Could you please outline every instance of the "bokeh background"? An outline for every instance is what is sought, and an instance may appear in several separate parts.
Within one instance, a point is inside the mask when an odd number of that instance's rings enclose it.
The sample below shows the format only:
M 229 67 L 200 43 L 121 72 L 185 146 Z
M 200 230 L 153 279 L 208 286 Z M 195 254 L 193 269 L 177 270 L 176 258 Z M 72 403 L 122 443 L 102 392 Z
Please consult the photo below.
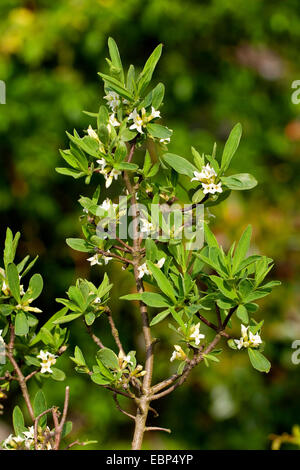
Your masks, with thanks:
M 226 248 L 250 221 L 254 228 L 253 251 L 271 256 L 276 261 L 271 277 L 282 280 L 282 286 L 259 305 L 266 320 L 264 336 L 267 341 L 266 355 L 272 360 L 272 371 L 267 375 L 261 375 L 249 366 L 247 355 L 224 350 L 221 362 L 208 369 L 203 366 L 194 371 L 188 385 L 157 403 L 160 414 L 156 424 L 173 428 L 171 435 L 147 433 L 145 449 L 270 449 L 269 434 L 290 431 L 292 425 L 300 422 L 299 391 L 299 366 L 291 364 L 292 340 L 300 339 L 299 294 L 299 207 L 300 105 L 291 103 L 292 82 L 300 78 L 299 56 L 300 22 L 298 1 L 225 0 L 221 1 L 140 0 L 0 0 L 0 78 L 7 84 L 7 105 L 0 105 L 0 213 L 1 221 L 0 240 L 2 244 L 7 225 L 23 234 L 19 254 L 40 255 L 37 267 L 45 279 L 45 288 L 41 300 L 44 320 L 58 309 L 54 298 L 61 297 L 75 278 L 87 276 L 96 282 L 102 272 L 90 268 L 83 255 L 72 251 L 65 243 L 65 238 L 80 235 L 78 196 L 92 191 L 96 180 L 88 189 L 82 182 L 57 174 L 54 170 L 60 159 L 58 149 L 67 145 L 65 130 L 86 129 L 90 120 L 81 110 L 97 111 L 103 91 L 97 72 L 106 68 L 105 62 L 107 38 L 112 35 L 119 44 L 124 64 L 134 63 L 140 67 L 159 41 L 164 44 L 163 54 L 154 78 L 166 84 L 165 104 L 162 112 L 165 123 L 175 131 L 169 150 L 189 158 L 191 144 L 201 151 L 209 153 L 215 140 L 222 145 L 232 126 L 240 120 L 244 131 L 239 151 L 233 162 L 233 171 L 254 173 L 260 185 L 250 192 L 234 194 L 218 208 L 211 208 L 213 229 Z M 74 422 L 73 437 L 97 439 L 99 443 L 93 448 L 126 448 L 131 437 L 132 424 L 116 410 L 110 395 L 74 371 L 68 357 L 60 359 L 67 371 L 67 381 L 71 387 L 71 417 Z M 112 306 L 126 347 L 139 347 L 139 315 L 117 297 L 132 288 L 132 280 L 119 272 L 119 266 L 113 263 L 108 272 L 116 286 L 113 291 Z M 167 328 L 160 331 L 162 342 L 158 349 L 157 378 L 170 374 L 166 365 L 171 351 L 166 340 L 172 333 Z M 70 352 L 77 341 L 90 359 L 95 350 L 80 323 L 72 325 Z M 45 391 L 49 401 L 61 403 L 64 384 L 49 381 Z M 19 400 L 13 392 L 1 419 L 2 433 L 9 423 L 11 407 Z M 96 330 L 111 347 L 105 324 L 100 322 Z

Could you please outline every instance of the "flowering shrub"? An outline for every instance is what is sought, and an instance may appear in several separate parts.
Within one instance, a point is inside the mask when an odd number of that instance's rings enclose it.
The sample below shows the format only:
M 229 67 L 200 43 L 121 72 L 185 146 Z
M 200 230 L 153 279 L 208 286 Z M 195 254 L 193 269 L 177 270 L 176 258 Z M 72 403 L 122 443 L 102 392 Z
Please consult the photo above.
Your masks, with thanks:
M 60 355 L 66 350 L 69 333 L 64 325 L 80 319 L 97 347 L 94 359 L 86 359 L 84 344 L 76 346 L 72 359 L 76 371 L 86 375 L 95 385 L 106 388 L 113 395 L 117 408 L 135 422 L 132 449 L 141 449 L 145 431 L 171 431 L 165 428 L 148 425 L 148 413 L 157 414 L 152 403 L 172 392 L 184 383 L 192 370 L 202 362 L 207 366 L 220 361 L 221 350 L 216 347 L 223 340 L 240 355 L 247 349 L 251 365 L 260 372 L 268 372 L 271 364 L 263 354 L 264 344 L 261 338 L 263 322 L 259 317 L 257 300 L 269 294 L 278 281 L 268 282 L 264 280 L 272 267 L 272 260 L 264 256 L 248 255 L 252 227 L 247 227 L 240 239 L 225 253 L 204 219 L 209 219 L 208 208 L 220 203 L 234 191 L 253 189 L 257 183 L 251 174 L 228 175 L 230 163 L 238 147 L 242 132 L 241 125 L 237 124 L 230 133 L 220 158 L 215 145 L 211 155 L 204 155 L 192 148 L 192 161 L 169 152 L 167 147 L 172 137 L 172 130 L 160 123 L 164 92 L 163 83 L 151 87 L 152 76 L 162 50 L 161 44 L 152 53 L 139 75 L 132 64 L 125 75 L 116 43 L 109 38 L 109 74 L 99 73 L 104 83 L 105 101 L 97 113 L 86 113 L 94 120 L 82 136 L 76 130 L 69 135 L 70 147 L 60 152 L 68 167 L 56 168 L 60 174 L 76 178 L 84 177 L 88 186 L 93 176 L 100 182 L 94 194 L 80 197 L 79 202 L 83 211 L 81 218 L 83 239 L 68 238 L 66 243 L 75 250 L 86 253 L 87 261 L 93 266 L 117 262 L 132 275 L 137 292 L 120 297 L 137 305 L 141 319 L 144 342 L 144 359 L 137 361 L 140 351 L 125 351 L 109 305 L 111 284 L 106 273 L 98 286 L 82 278 L 68 289 L 66 297 L 56 300 L 64 306 L 39 329 L 37 317 L 42 312 L 32 305 L 42 290 L 42 278 L 37 274 L 32 276 L 26 291 L 20 282 L 35 262 L 28 263 L 28 258 L 16 265 L 14 261 L 19 234 L 14 237 L 8 228 L 4 253 L 4 268 L 0 273 L 2 294 L 0 308 L 2 329 L 1 340 L 4 357 L 8 360 L 1 367 L 1 391 L 5 394 L 14 382 L 18 382 L 31 420 L 30 427 L 25 427 L 23 414 L 18 406 L 13 410 L 14 436 L 9 436 L 2 445 L 7 449 L 60 449 L 62 440 L 72 428 L 67 420 L 69 390 L 67 386 L 63 413 L 55 407 L 48 408 L 41 389 L 32 400 L 28 393 L 27 382 L 33 377 L 41 383 L 46 379 L 64 380 L 64 373 L 56 367 Z M 178 364 L 177 371 L 154 385 L 152 380 L 159 324 L 167 319 L 180 344 L 170 344 L 170 361 Z M 93 331 L 93 324 L 108 320 L 116 350 L 106 347 Z M 101 185 L 108 189 L 114 183 L 120 188 L 118 203 L 111 201 L 106 195 L 102 198 Z M 235 323 L 241 325 L 242 338 L 232 338 L 230 330 Z M 118 396 L 126 397 L 131 405 L 130 412 L 121 408 Z M 52 428 L 46 423 L 49 413 L 52 417 Z

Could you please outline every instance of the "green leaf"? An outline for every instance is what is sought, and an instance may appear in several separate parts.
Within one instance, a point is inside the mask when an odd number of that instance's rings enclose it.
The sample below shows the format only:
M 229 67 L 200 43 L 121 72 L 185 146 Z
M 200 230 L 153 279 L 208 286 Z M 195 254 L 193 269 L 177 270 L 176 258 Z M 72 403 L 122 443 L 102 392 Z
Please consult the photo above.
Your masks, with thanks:
M 91 380 L 98 385 L 107 385 L 111 383 L 111 380 L 110 380 L 99 373 L 95 373 L 91 375 Z
M 121 60 L 118 48 L 116 43 L 113 38 L 109 37 L 108 42 L 108 46 L 111 59 L 112 63 L 115 68 L 119 70 L 119 73 L 121 81 L 124 82 L 124 74 Z
M 47 410 L 47 405 L 45 396 L 42 390 L 40 390 L 42 389 L 38 390 L 35 396 L 33 405 L 35 417 L 36 418 L 43 412 Z M 41 417 L 38 424 L 42 427 L 46 426 L 47 420 L 47 415 L 43 415 L 45 416 Z
M 158 83 L 158 85 L 153 89 L 152 94 L 152 106 L 157 110 L 161 105 L 164 97 L 165 89 L 164 85 L 162 83 Z
M 63 175 L 70 176 L 76 179 L 77 179 L 85 175 L 85 173 L 81 171 L 73 170 L 69 169 L 71 168 L 66 168 L 59 167 L 55 168 L 56 172 Z
M 146 292 L 142 292 L 144 293 L 130 294 L 126 295 L 119 298 L 126 300 L 134 300 L 143 301 L 147 306 L 159 308 L 166 307 L 170 306 L 166 298 L 161 295 L 157 293 Z
M 15 237 L 13 237 L 13 234 L 10 228 L 7 228 L 6 233 L 5 245 L 4 252 L 4 264 L 6 269 L 8 265 L 14 261 L 16 250 L 20 236 L 19 232 L 16 233 Z
M 27 335 L 29 330 L 29 326 L 27 318 L 24 312 L 23 311 L 19 311 L 16 315 L 15 322 L 15 334 L 18 336 L 22 336 Z
M 155 264 L 150 261 L 147 261 L 148 268 L 149 268 L 160 290 L 171 299 L 174 304 L 176 304 L 176 295 L 172 285 L 165 275 Z
M 145 65 L 138 79 L 138 94 L 142 94 L 150 82 L 154 71 L 158 61 L 160 58 L 162 51 L 162 44 L 159 44 L 150 56 Z
M 239 305 L 236 311 L 236 314 L 239 319 L 245 324 L 248 324 L 249 322 L 249 318 L 247 310 L 245 306 L 243 305 Z
M 218 242 L 217 241 L 214 235 L 207 224 L 208 223 L 204 223 L 204 226 L 205 240 L 209 247 L 214 247 L 219 248 Z
M 29 288 L 30 292 L 29 294 L 29 298 L 34 300 L 34 299 L 38 298 L 41 293 L 43 289 L 43 279 L 41 275 L 39 274 L 34 274 L 31 278 L 29 284 Z
M 105 83 L 107 87 L 114 91 L 126 99 L 132 102 L 133 98 L 133 97 L 131 93 L 127 90 L 126 89 L 120 81 L 115 78 L 105 74 L 101 73 L 99 73 L 99 74 Z
M 224 147 L 224 148 L 221 161 L 221 172 L 225 172 L 229 166 L 232 159 L 239 145 L 240 140 L 242 133 L 242 127 L 240 123 L 237 123 L 232 130 L 228 138 Z
M 265 356 L 257 350 L 249 348 L 248 349 L 248 353 L 250 361 L 254 369 L 255 369 L 261 372 L 266 372 L 267 374 L 270 370 L 271 366 L 271 364 Z
M 47 330 L 50 332 L 55 326 L 55 321 L 65 316 L 68 311 L 68 308 L 64 307 L 54 314 L 43 326 L 43 330 Z M 30 347 L 36 344 L 41 340 L 42 336 L 42 334 L 40 330 L 37 335 L 32 339 L 29 345 Z
M 237 174 L 227 177 L 221 177 L 220 179 L 222 183 L 223 184 L 228 188 L 234 190 L 248 190 L 253 188 L 257 185 L 257 181 L 254 177 L 253 175 L 247 173 L 243 173 L 241 174 Z
M 249 249 L 252 232 L 252 228 L 250 224 L 245 230 L 242 235 L 235 249 L 235 252 L 233 258 L 233 273 L 238 269 L 240 264 L 243 262 L 246 257 L 247 253 Z
M 14 410 L 13 411 L 13 423 L 14 431 L 16 436 L 21 435 L 26 429 L 25 427 L 23 414 L 19 406 L 15 406 Z
M 91 252 L 94 250 L 93 246 L 89 244 L 86 240 L 75 238 L 69 238 L 65 240 L 68 246 L 77 251 L 84 252 Z
M 165 319 L 170 313 L 170 310 L 168 309 L 166 310 L 165 310 L 156 315 L 151 321 L 150 324 L 150 326 L 153 326 Z
M 16 266 L 12 263 L 10 263 L 7 267 L 6 272 L 10 291 L 11 291 L 12 295 L 19 304 L 21 302 L 20 291 L 20 284 L 18 271 Z
M 97 357 L 104 365 L 106 367 L 113 369 L 118 369 L 119 367 L 119 363 L 117 355 L 111 350 L 107 348 L 104 348 L 97 352 Z
M 65 377 L 65 373 L 62 370 L 57 368 L 51 367 L 52 372 L 51 377 L 56 381 L 64 381 L 66 376 Z
M 86 366 L 86 362 L 84 358 L 83 354 L 81 350 L 78 346 L 75 346 L 74 357 L 75 360 L 77 365 L 82 366 Z
M 67 315 L 57 319 L 54 322 L 53 321 L 54 325 L 67 323 L 74 320 L 78 318 L 82 315 L 82 312 L 78 313 L 76 313 Z
M 172 153 L 165 153 L 162 158 L 165 162 L 174 169 L 177 173 L 189 176 L 191 179 L 194 175 L 194 171 L 197 171 L 197 169 L 194 165 L 184 158 Z
M 154 137 L 160 139 L 165 139 L 171 137 L 172 133 L 172 131 L 166 127 L 159 124 L 158 124 L 151 123 L 147 125 L 147 131 Z
M 73 425 L 71 421 L 68 421 L 64 424 L 61 436 L 63 438 L 67 436 L 72 430 L 72 427 Z

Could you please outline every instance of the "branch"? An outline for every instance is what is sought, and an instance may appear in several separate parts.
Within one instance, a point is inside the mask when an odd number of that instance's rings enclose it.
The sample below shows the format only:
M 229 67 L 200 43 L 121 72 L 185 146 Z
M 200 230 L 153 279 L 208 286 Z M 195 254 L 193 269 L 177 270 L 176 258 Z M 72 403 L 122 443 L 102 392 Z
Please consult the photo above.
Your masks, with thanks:
M 222 336 L 219 332 L 213 340 L 207 347 L 203 352 L 199 350 L 198 354 L 193 357 L 193 359 L 188 362 L 182 374 L 179 377 L 177 373 L 171 377 L 157 386 L 152 388 L 152 391 L 160 390 L 162 388 L 165 388 L 165 385 L 161 387 L 162 384 L 169 383 L 167 384 L 174 383 L 170 387 L 160 393 L 151 396 L 151 400 L 156 400 L 172 392 L 173 391 L 185 382 L 191 370 L 203 360 L 205 355 L 212 351 L 216 345 L 220 340 Z
M 134 262 L 133 261 L 126 258 L 118 255 L 114 253 L 108 252 L 105 251 L 98 248 L 97 251 L 98 252 L 103 255 L 107 257 L 111 257 L 116 259 L 122 262 L 123 263 L 128 264 L 132 264 L 133 266 Z
M 6 355 L 13 367 L 17 376 L 17 379 L 19 383 L 25 402 L 30 416 L 33 422 L 35 418 L 33 408 L 30 399 L 27 387 L 25 378 L 13 356 L 14 343 L 15 339 L 15 333 L 13 325 L 10 325 L 10 330 L 11 332 L 9 344 L 8 343 Z
M 170 434 L 172 431 L 170 429 L 161 427 L 145 427 L 145 431 L 162 431 L 166 432 Z
M 97 346 L 101 349 L 105 348 L 105 347 L 101 341 L 100 338 L 95 335 L 92 330 L 91 326 L 87 325 L 87 324 L 83 318 L 83 321 L 86 327 L 88 333 Z
M 131 414 L 127 412 L 121 408 L 117 398 L 117 394 L 115 393 L 113 393 L 113 398 L 115 402 L 117 409 L 122 413 L 132 419 L 135 420 L 135 416 L 134 416 Z
M 112 315 L 111 310 L 108 308 L 105 312 L 107 315 L 111 330 L 113 336 L 117 346 L 120 352 L 124 354 L 124 350 L 120 340 L 118 331 L 115 325 Z

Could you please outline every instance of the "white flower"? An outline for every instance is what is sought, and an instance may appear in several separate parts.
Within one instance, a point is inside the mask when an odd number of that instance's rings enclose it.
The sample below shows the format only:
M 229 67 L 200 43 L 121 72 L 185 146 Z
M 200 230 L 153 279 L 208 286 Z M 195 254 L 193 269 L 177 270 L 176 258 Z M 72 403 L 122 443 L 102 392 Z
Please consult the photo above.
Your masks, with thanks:
M 201 340 L 201 339 L 205 338 L 205 336 L 204 334 L 200 334 L 200 322 L 195 325 L 192 325 L 191 329 L 190 330 L 189 338 L 192 338 L 195 342 L 196 345 L 199 345 Z
M 202 167 L 201 172 L 194 171 L 194 179 L 193 177 L 191 181 L 195 181 L 194 180 L 198 181 L 209 180 L 217 175 L 214 169 L 208 164 L 207 165 Z
M 8 445 L 11 445 L 11 443 L 13 439 L 13 435 L 11 434 L 3 441 L 2 445 L 3 449 L 8 449 Z
M 158 268 L 162 268 L 162 266 L 163 266 L 165 262 L 165 258 L 164 257 L 162 258 L 155 264 Z
M 95 254 L 95 255 L 87 259 L 87 261 L 89 261 L 91 266 L 98 265 L 102 265 L 102 263 L 100 259 L 98 254 Z
M 161 143 L 165 143 L 164 144 L 170 143 L 170 137 L 166 138 L 162 138 L 158 141 Z
M 87 214 L 89 213 L 88 209 L 84 208 L 83 207 L 83 212 Z
M 104 174 L 106 181 L 105 187 L 108 188 L 109 188 L 112 183 L 113 179 L 117 180 L 119 175 L 121 175 L 121 171 L 117 170 L 113 168 L 109 173 Z
M 26 439 L 30 440 L 28 439 L 34 439 L 34 426 L 32 426 L 28 428 L 30 430 L 23 432 L 23 434 L 26 438 Z
M 108 105 L 112 110 L 115 113 L 117 109 L 120 104 L 120 96 L 115 92 L 111 91 L 110 90 L 106 96 L 104 96 L 105 101 L 106 99 L 108 103 Z
M 151 273 L 148 268 L 145 262 L 144 264 L 143 264 L 137 268 L 139 273 L 138 277 L 139 279 L 143 278 L 144 275 L 151 275 Z
M 93 138 L 97 140 L 98 142 L 99 140 L 99 139 L 98 135 L 94 129 L 93 129 L 91 125 L 90 124 L 87 130 L 88 135 Z
M 122 352 L 120 351 L 118 356 L 119 360 L 120 368 L 123 369 L 129 364 L 133 366 L 133 361 L 131 359 L 130 354 L 126 355 Z
M 105 256 L 103 254 L 103 259 L 106 266 L 108 263 L 112 258 L 113 257 Z M 109 249 L 107 252 L 110 253 Z
M 251 331 L 249 331 L 249 339 L 252 347 L 256 347 L 260 345 L 262 342 L 262 340 L 259 334 L 257 334 L 253 335 Z
M 109 131 L 110 129 L 109 125 L 110 126 L 115 127 L 121 126 L 120 125 L 119 121 L 115 118 L 115 113 L 111 114 L 109 118 L 109 122 L 107 126 L 108 128 Z
M 160 115 L 160 111 L 156 110 L 155 109 L 152 105 L 151 109 L 151 113 L 148 117 L 148 121 L 152 120 L 153 119 L 162 117 Z
M 141 222 L 143 226 L 141 228 L 141 232 L 146 233 L 150 232 L 154 230 L 155 230 L 155 228 L 153 224 L 145 219 L 141 219 Z
M 101 167 L 100 170 L 101 173 L 105 171 L 105 167 L 107 164 L 105 159 L 103 158 L 97 160 L 96 161 L 100 166 Z
M 106 198 L 99 207 L 101 209 L 107 212 L 111 211 L 111 209 L 115 210 L 118 206 L 118 204 L 114 204 L 109 198 Z
M 236 344 L 238 349 L 245 348 L 253 348 L 257 347 L 262 343 L 262 339 L 258 333 L 254 335 L 249 329 L 249 327 L 244 326 L 246 325 L 241 324 L 241 331 L 242 335 L 240 339 L 235 339 L 234 341 Z
M 96 297 L 93 302 L 96 303 L 101 303 L 101 298 L 100 297 Z
M 143 134 L 142 126 L 146 124 L 145 123 L 143 119 L 138 113 L 136 107 L 130 115 L 129 114 L 128 120 L 133 120 L 133 124 L 128 128 L 131 130 L 132 130 L 136 129 L 139 133 Z
M 170 362 L 173 362 L 175 360 L 184 360 L 186 359 L 186 355 L 182 348 L 178 345 L 174 345 L 174 350 L 170 359 Z
M 40 350 L 40 354 L 36 357 L 40 359 L 41 359 L 40 366 L 41 364 L 41 373 L 53 373 L 51 366 L 55 364 L 56 362 L 56 356 L 53 354 L 47 351 Z
M 191 179 L 191 181 L 197 181 L 201 182 L 204 194 L 209 194 L 222 193 L 222 187 L 221 182 L 220 182 L 216 184 L 215 182 L 217 175 L 214 169 L 208 164 L 204 166 L 203 166 L 200 172 L 196 171 L 194 171 L 194 178 Z
M 209 194 L 207 193 L 215 194 L 216 192 L 221 193 L 222 193 L 223 190 L 222 189 L 221 182 L 220 182 L 217 184 L 212 183 L 208 184 L 202 183 L 203 190 L 203 194 Z

